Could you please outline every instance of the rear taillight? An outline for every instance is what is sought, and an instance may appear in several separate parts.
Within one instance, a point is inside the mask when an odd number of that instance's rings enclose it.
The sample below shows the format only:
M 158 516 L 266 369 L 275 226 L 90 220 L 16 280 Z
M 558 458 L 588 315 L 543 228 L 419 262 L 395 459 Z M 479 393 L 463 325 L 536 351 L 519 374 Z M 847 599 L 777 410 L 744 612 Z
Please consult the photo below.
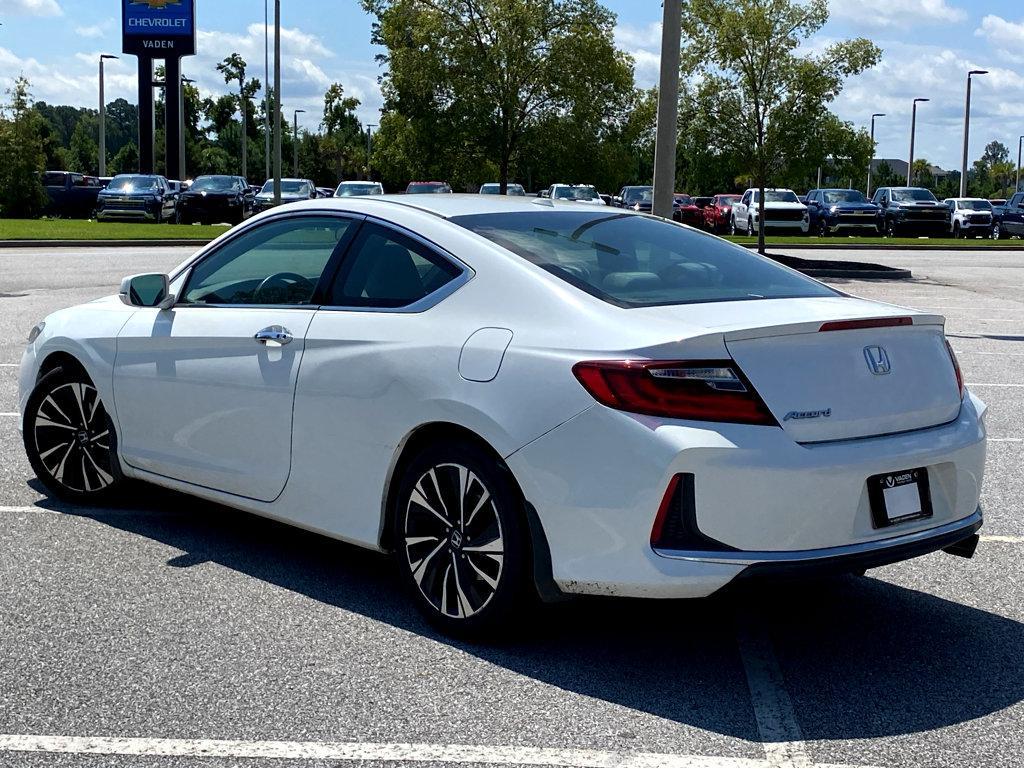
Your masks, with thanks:
M 954 370 L 960 396 L 963 400 L 964 392 L 964 382 L 962 372 L 957 358 L 948 340 L 945 340 L 946 347 L 950 357 Z
M 913 325 L 913 318 L 904 316 L 906 317 L 898 317 L 834 321 L 823 323 L 819 329 L 820 332 L 845 330 L 854 330 Z
M 653 416 L 692 420 L 778 426 L 776 420 L 733 361 L 666 361 L 605 360 L 579 362 L 573 368 L 573 373 L 590 394 L 601 404 L 619 410 Z

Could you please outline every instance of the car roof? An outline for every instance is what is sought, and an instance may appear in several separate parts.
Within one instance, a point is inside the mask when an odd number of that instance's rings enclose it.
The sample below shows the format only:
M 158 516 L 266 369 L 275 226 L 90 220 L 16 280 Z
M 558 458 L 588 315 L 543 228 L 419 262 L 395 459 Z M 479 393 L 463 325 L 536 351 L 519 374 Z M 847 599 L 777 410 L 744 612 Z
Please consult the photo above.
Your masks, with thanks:
M 554 201 L 538 198 L 501 196 L 483 196 L 473 193 L 458 193 L 447 195 L 416 195 L 388 194 L 358 199 L 360 207 L 367 205 L 412 209 L 429 213 L 445 219 L 464 215 L 498 213 L 542 213 L 546 211 L 573 211 L 595 213 L 599 211 L 592 205 L 566 201 Z M 335 198 L 326 198 L 292 205 L 316 208 L 320 210 L 335 208 L 349 211 L 355 199 Z M 624 215 L 625 211 L 614 209 L 616 216 Z

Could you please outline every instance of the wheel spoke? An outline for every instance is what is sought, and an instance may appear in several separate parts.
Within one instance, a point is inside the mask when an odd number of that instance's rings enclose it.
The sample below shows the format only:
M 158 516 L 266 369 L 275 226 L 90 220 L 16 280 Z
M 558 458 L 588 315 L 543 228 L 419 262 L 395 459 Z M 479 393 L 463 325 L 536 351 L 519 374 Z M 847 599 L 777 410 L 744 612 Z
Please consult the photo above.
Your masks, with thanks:
M 66 463 L 75 445 L 73 442 L 68 447 L 68 448 L 56 469 L 52 473 L 57 481 L 63 481 Z
M 442 540 L 427 556 L 414 564 L 410 564 L 413 574 L 413 576 L 421 587 L 425 573 L 427 564 L 443 549 L 446 544 L 446 540 Z
M 69 445 L 69 442 L 63 442 L 44 452 L 40 453 L 39 458 L 40 460 L 44 460 L 55 452 Z
M 446 527 L 450 528 L 451 524 L 447 518 L 436 510 L 427 500 L 420 484 L 417 484 L 413 491 L 410 502 L 425 509 L 439 519 Z
M 87 448 L 83 448 L 83 453 L 87 459 L 88 459 L 104 486 L 110 485 L 114 481 L 113 477 L 101 468 L 97 463 L 90 452 Z
M 78 429 L 74 425 L 64 424 L 53 421 L 43 416 L 37 416 L 35 426 L 38 427 L 53 427 L 73 431 Z
M 81 472 L 86 493 L 92 490 L 89 481 L 88 475 L 86 469 L 86 456 L 83 450 L 81 460 Z
M 86 426 L 88 421 L 85 414 L 84 405 L 84 385 L 81 383 L 75 383 L 71 388 L 75 398 L 79 413 L 81 417 L 81 423 L 83 427 Z
M 468 469 L 461 465 L 458 467 L 459 485 L 459 498 L 458 502 L 459 512 L 459 524 L 461 530 L 465 527 L 465 502 L 469 483 L 468 478 L 470 474 Z
M 94 399 L 87 421 L 87 425 L 91 425 L 99 408 L 101 403 L 100 399 L 97 395 Z
M 463 552 L 472 552 L 484 555 L 503 555 L 503 541 L 500 535 L 497 538 L 481 545 L 473 546 L 463 546 Z
M 443 518 L 447 525 L 451 526 L 451 516 L 444 498 L 438 479 L 437 480 L 435 469 L 431 469 L 427 474 L 433 485 L 436 496 L 441 505 L 443 513 Z
M 467 527 L 472 523 L 478 512 L 490 501 L 490 495 L 485 488 L 482 495 L 475 506 L 468 519 L 465 523 L 465 527 Z
M 435 542 L 439 540 L 439 538 L 435 536 L 419 536 L 415 537 L 406 537 L 406 547 L 412 546 L 426 542 Z
M 496 590 L 499 582 L 482 570 L 473 560 L 472 556 L 466 554 L 466 561 L 474 571 L 492 590 Z
M 65 426 L 74 428 L 74 425 L 72 421 L 57 404 L 51 392 L 43 402 L 38 413 L 39 416 L 42 416 L 46 419 L 52 421 L 51 418 L 42 414 L 42 406 L 50 406 L 65 420 L 63 425 L 53 422 L 54 426 Z
M 456 560 L 455 554 L 451 552 L 452 565 L 451 567 L 453 571 L 457 594 L 457 600 L 459 608 L 459 617 L 463 617 L 475 612 L 468 598 L 462 589 L 461 582 L 459 578 L 459 569 Z

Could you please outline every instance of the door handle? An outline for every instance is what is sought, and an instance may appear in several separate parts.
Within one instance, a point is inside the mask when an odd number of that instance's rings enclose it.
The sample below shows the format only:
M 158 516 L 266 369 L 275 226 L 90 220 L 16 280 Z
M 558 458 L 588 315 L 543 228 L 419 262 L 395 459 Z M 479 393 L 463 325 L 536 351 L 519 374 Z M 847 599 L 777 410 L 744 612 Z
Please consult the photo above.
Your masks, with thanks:
M 254 339 L 259 343 L 269 347 L 279 347 L 292 342 L 293 336 L 287 328 L 279 325 L 273 325 L 256 332 Z

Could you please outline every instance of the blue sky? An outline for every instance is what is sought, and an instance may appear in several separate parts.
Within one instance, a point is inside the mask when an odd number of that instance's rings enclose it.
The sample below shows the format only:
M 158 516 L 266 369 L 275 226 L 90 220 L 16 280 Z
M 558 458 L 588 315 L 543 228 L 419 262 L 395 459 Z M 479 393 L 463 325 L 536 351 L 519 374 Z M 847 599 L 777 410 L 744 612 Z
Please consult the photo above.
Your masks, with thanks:
M 947 168 L 960 167 L 965 72 L 971 68 L 990 69 L 990 75 L 974 79 L 970 157 L 977 158 L 988 140 L 999 139 L 1016 151 L 1018 135 L 1024 134 L 1024 5 L 998 0 L 832 0 L 832 20 L 811 43 L 814 48 L 837 38 L 865 35 L 884 50 L 881 65 L 851 80 L 833 108 L 842 118 L 863 126 L 873 111 L 887 113 L 876 125 L 879 157 L 904 157 L 908 151 L 911 98 L 928 96 L 933 101 L 918 108 L 917 154 Z M 96 100 L 96 58 L 100 52 L 119 53 L 120 0 L 0 0 L 0 88 L 6 88 L 22 72 L 31 80 L 35 97 L 50 102 L 92 106 Z M 320 120 L 323 90 L 337 80 L 362 101 L 360 116 L 365 122 L 376 123 L 381 100 L 376 80 L 379 72 L 369 40 L 371 19 L 362 12 L 357 0 L 283 0 L 283 91 L 286 110 L 307 109 L 299 123 L 313 129 Z M 249 62 L 252 75 L 263 79 L 263 3 L 258 0 L 198 0 L 199 55 L 185 59 L 184 70 L 207 96 L 227 90 L 214 67 L 225 56 L 236 50 Z M 618 16 L 617 43 L 636 58 L 636 81 L 643 86 L 655 84 L 659 51 L 661 4 L 656 0 L 604 0 Z M 135 100 L 135 59 L 128 57 L 107 64 L 107 95 Z

